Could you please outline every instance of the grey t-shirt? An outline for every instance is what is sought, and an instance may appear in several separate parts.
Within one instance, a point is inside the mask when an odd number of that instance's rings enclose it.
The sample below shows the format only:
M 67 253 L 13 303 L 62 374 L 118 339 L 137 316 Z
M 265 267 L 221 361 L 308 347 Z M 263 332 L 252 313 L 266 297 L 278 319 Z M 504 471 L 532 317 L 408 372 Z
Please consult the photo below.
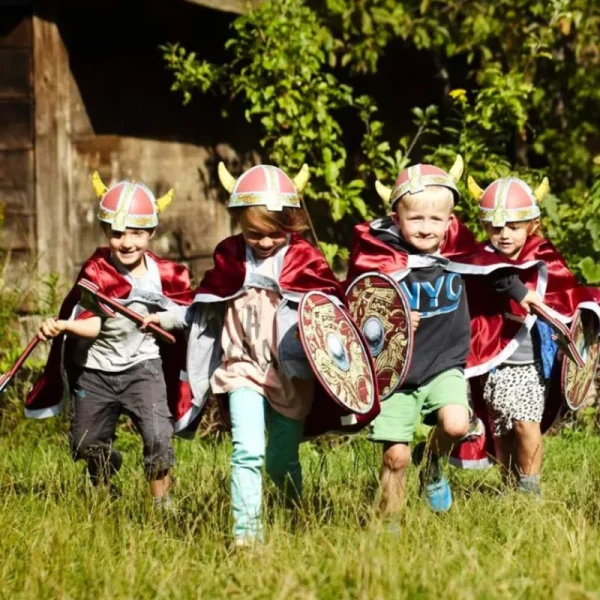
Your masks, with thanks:
M 505 360 L 503 364 L 518 365 L 533 364 L 541 360 L 540 351 L 540 346 L 541 344 L 537 327 L 534 326 L 527 334 L 524 338 L 521 343 L 509 358 Z
M 103 318 L 100 333 L 93 341 L 79 340 L 76 350 L 74 360 L 78 365 L 86 368 L 108 372 L 122 372 L 143 361 L 160 358 L 159 347 L 153 335 L 143 331 L 131 320 L 118 314 L 113 318 Z M 148 272 L 136 279 L 133 291 L 133 298 L 136 291 L 158 291 L 152 281 Z M 131 302 L 128 307 L 139 314 L 145 316 L 160 309 L 148 306 L 141 302 Z

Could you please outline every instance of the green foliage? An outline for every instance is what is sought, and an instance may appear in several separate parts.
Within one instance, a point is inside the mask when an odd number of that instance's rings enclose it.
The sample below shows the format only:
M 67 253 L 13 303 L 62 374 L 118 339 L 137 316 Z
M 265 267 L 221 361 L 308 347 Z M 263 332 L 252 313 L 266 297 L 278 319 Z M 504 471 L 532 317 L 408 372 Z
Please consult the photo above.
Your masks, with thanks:
M 303 0 L 271 0 L 235 20 L 232 38 L 226 43 L 231 59 L 224 65 L 211 65 L 175 44 L 162 46 L 167 65 L 174 75 L 173 89 L 182 92 L 186 103 L 194 90 L 211 90 L 242 101 L 247 119 L 260 124 L 265 158 L 291 172 L 307 161 L 313 168 L 313 180 L 306 197 L 326 201 L 334 223 L 346 216 L 365 220 L 386 209 L 372 202 L 374 178 L 392 182 L 400 169 L 417 157 L 449 168 L 457 151 L 465 157 L 468 172 L 484 186 L 499 176 L 517 174 L 534 187 L 548 174 L 553 192 L 542 208 L 546 233 L 566 256 L 573 270 L 596 282 L 600 266 L 597 171 L 599 158 L 592 153 L 600 137 L 598 110 L 600 103 L 600 46 L 598 41 L 600 6 L 585 0 L 501 0 L 493 3 L 465 2 L 458 0 L 364 0 L 328 0 L 316 9 Z M 355 75 L 376 75 L 380 60 L 396 39 L 431 56 L 444 92 L 435 106 L 413 108 L 414 128 L 393 145 L 387 138 L 374 98 L 357 94 L 351 85 Z M 458 211 L 477 229 L 475 210 L 467 196 Z M 360 154 L 348 156 L 344 141 L 350 134 L 360 141 Z M 333 228 L 323 228 L 331 240 L 341 246 Z M 341 129 L 342 114 L 346 123 L 353 123 L 351 132 Z
M 330 31 L 321 24 L 315 13 L 301 2 L 292 0 L 264 3 L 259 9 L 240 17 L 234 23 L 235 35 L 225 44 L 233 58 L 221 68 L 196 59 L 193 53 L 188 54 L 176 44 L 162 46 L 168 67 L 176 74 L 172 89 L 183 91 L 185 102 L 190 100 L 193 89 L 204 91 L 210 87 L 226 91 L 231 98 L 240 98 L 244 103 L 246 120 L 260 123 L 263 131 L 261 143 L 269 160 L 291 172 L 299 170 L 304 162 L 310 163 L 313 178 L 305 192 L 306 197 L 329 202 L 333 220 L 337 221 L 350 212 L 363 220 L 372 216 L 361 196 L 365 183 L 357 178 L 346 182 L 343 174 L 347 161 L 347 153 L 342 138 L 342 129 L 336 115 L 339 111 L 355 107 L 352 89 L 338 80 L 327 68 L 334 51 L 335 41 Z
M 11 260 L 11 254 L 7 252 L 4 256 L 0 256 L 0 373 L 4 373 L 11 367 L 22 351 L 22 347 L 19 323 L 19 316 L 26 307 L 28 314 L 36 314 L 45 315 L 57 313 L 62 297 L 57 275 L 51 275 L 44 277 L 40 283 L 34 266 L 29 272 L 23 273 L 21 279 L 14 283 L 9 283 L 6 278 Z M 28 368 L 36 370 L 41 366 L 31 358 L 28 362 Z

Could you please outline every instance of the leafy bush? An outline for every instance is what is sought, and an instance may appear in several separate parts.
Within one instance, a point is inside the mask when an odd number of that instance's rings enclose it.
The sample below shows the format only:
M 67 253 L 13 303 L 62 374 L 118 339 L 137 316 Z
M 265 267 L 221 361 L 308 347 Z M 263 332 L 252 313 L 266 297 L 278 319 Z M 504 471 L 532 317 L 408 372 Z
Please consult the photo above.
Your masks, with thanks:
M 402 167 L 418 158 L 449 168 L 457 151 L 465 156 L 468 171 L 484 186 L 500 175 L 517 174 L 536 187 L 544 174 L 549 176 L 553 192 L 543 207 L 547 236 L 558 245 L 574 269 L 591 282 L 600 282 L 600 233 L 598 172 L 600 157 L 593 155 L 600 135 L 597 113 L 600 97 L 600 47 L 597 34 L 600 18 L 600 7 L 585 0 L 502 0 L 492 3 L 465 3 L 458 0 L 364 0 L 328 0 L 316 9 L 303 0 L 271 0 L 234 20 L 232 36 L 226 46 L 230 60 L 222 65 L 207 63 L 175 42 L 162 46 L 167 67 L 174 75 L 173 90 L 181 92 L 186 103 L 196 91 L 220 93 L 229 100 L 242 101 L 247 119 L 261 125 L 264 158 L 293 173 L 305 161 L 313 166 L 313 179 L 304 197 L 326 202 L 331 222 L 318 224 L 331 245 L 323 244 L 327 257 L 344 256 L 345 230 L 332 225 L 344 219 L 368 219 L 385 209 L 370 198 L 375 178 L 393 181 Z M 432 57 L 446 93 L 436 105 L 413 108 L 414 130 L 393 144 L 387 138 L 373 98 L 354 92 L 352 77 L 376 74 L 382 57 L 397 38 Z M 344 140 L 349 133 L 361 139 L 359 155 L 348 156 Z M 472 203 L 462 203 L 463 216 L 476 225 Z

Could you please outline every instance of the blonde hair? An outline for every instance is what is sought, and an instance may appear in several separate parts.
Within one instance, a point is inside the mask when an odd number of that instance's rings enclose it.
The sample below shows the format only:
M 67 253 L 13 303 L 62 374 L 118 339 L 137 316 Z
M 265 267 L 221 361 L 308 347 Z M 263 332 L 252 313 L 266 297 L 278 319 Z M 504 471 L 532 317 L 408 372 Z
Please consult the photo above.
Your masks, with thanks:
M 541 238 L 544 237 L 543 232 L 541 225 L 541 220 L 539 217 L 529 221 L 530 225 L 530 229 L 527 235 L 533 235 Z
M 453 211 L 454 205 L 454 197 L 452 192 L 448 187 L 436 185 L 426 186 L 423 192 L 412 194 L 410 192 L 404 195 L 396 202 L 395 207 L 396 211 L 402 202 L 408 208 L 413 208 L 424 203 L 429 203 L 436 204 L 442 202 L 446 202 L 450 213 Z
M 287 233 L 302 233 L 309 229 L 309 227 L 305 213 L 302 209 L 290 208 L 286 207 L 279 211 L 269 211 L 266 206 L 253 206 L 247 207 L 230 209 L 230 213 L 242 227 L 246 229 L 265 229 L 281 231 Z

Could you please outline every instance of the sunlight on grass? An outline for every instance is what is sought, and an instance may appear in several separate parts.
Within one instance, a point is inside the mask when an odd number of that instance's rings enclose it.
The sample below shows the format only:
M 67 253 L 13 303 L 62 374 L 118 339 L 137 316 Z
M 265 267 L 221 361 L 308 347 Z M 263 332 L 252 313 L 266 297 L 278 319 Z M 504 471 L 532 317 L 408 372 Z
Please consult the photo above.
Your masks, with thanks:
M 379 465 L 379 448 L 360 438 L 338 445 L 304 444 L 301 451 L 306 484 L 302 509 L 293 513 L 281 506 L 271 485 L 265 499 L 266 544 L 254 551 L 234 552 L 230 549 L 229 464 L 230 439 L 178 441 L 174 514 L 152 514 L 142 473 L 139 443 L 134 433 L 120 431 L 118 445 L 125 453 L 125 463 L 112 491 L 91 489 L 81 466 L 70 461 L 64 423 L 22 423 L 0 441 L 0 579 L 2 596 L 13 598 L 59 597 L 64 598 L 331 598 L 592 598 L 600 587 L 599 530 L 600 439 L 571 430 L 548 441 L 548 455 L 544 472 L 544 500 L 540 502 L 503 491 L 496 470 L 474 473 L 449 470 L 456 498 L 452 512 L 441 516 L 430 513 L 416 494 L 416 473 L 410 472 L 409 502 L 401 523 L 401 535 L 390 534 L 372 512 Z

